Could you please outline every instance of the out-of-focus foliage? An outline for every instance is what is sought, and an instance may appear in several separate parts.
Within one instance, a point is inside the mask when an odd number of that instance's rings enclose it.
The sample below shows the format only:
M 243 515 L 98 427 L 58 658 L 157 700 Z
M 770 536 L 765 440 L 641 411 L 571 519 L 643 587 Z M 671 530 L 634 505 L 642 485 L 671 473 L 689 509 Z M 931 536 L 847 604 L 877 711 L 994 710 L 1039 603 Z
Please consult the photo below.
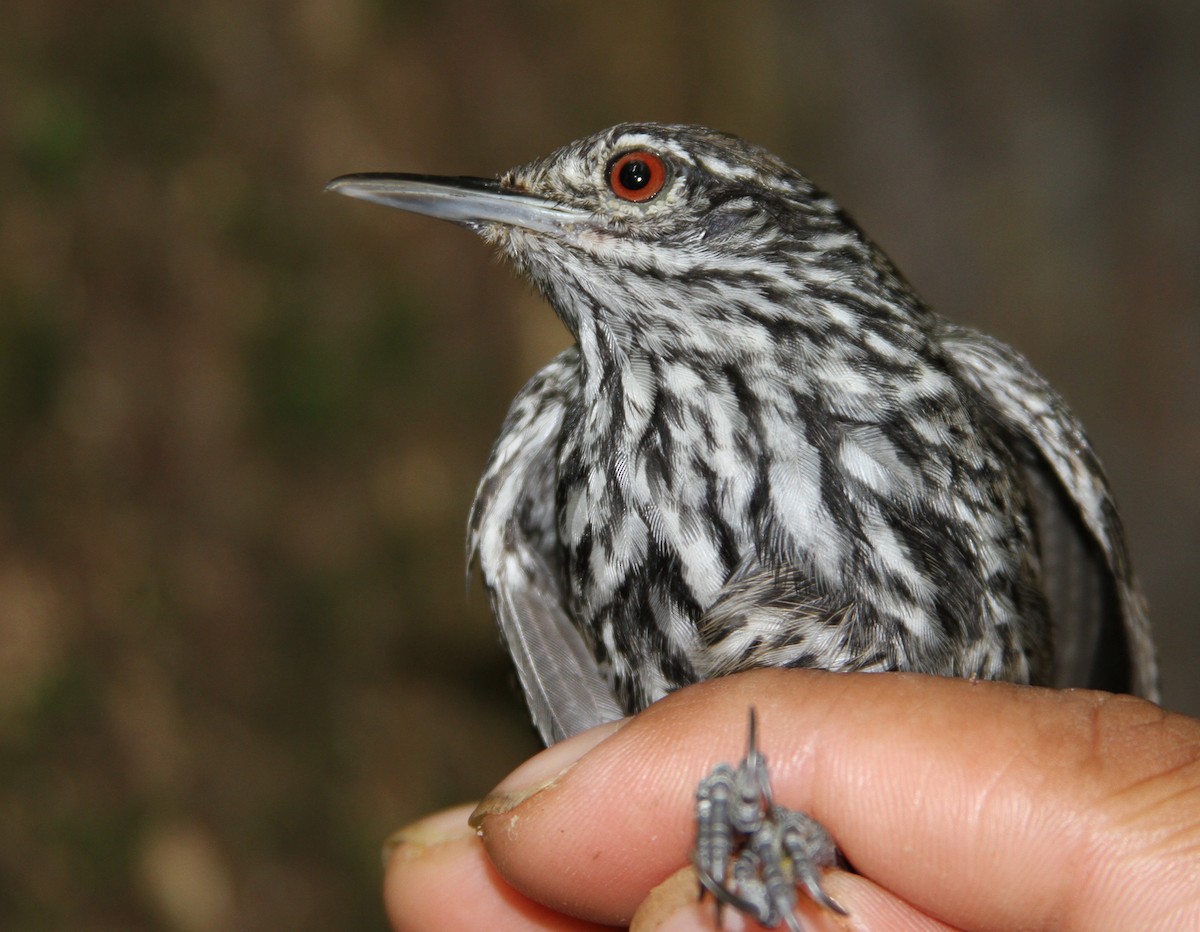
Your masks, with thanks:
M 463 525 L 473 486 L 509 399 L 523 380 L 567 340 L 553 316 L 466 232 L 320 194 L 330 176 L 371 168 L 490 174 L 614 121 L 640 117 L 710 123 L 763 143 L 811 173 L 850 208 L 938 308 L 1021 346 L 1076 405 L 1110 466 L 1165 646 L 1167 704 L 1197 713 L 1195 607 L 1200 596 L 1200 262 L 1200 16 L 1191 2 L 900 6 L 716 0 L 594 4 L 301 0 L 291 3 L 8 0 L 0 11 L 0 672 L 0 926 L 6 929 L 380 929 L 378 845 L 390 830 L 430 808 L 478 796 L 536 747 L 479 591 L 463 595 Z

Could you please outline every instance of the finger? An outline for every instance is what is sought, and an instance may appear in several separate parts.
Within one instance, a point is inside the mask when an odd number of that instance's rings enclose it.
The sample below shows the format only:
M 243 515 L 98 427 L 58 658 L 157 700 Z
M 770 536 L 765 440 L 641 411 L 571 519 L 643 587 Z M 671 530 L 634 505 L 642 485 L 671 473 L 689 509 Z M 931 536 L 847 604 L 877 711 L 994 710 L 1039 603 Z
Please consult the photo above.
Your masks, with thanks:
M 851 927 L 858 932 L 953 932 L 949 927 L 921 913 L 908 904 L 860 876 L 832 870 L 825 879 L 825 888 L 853 917 Z M 691 867 L 681 870 L 653 889 L 637 910 L 630 925 L 630 932 L 711 932 L 717 927 L 715 909 L 712 899 L 699 900 L 697 896 L 698 880 Z M 805 932 L 845 932 L 848 920 L 821 909 L 811 902 L 802 902 L 798 909 Z
M 385 905 L 393 930 L 466 930 L 487 929 L 502 932 L 534 930 L 561 932 L 585 932 L 599 927 L 558 913 L 517 893 L 502 879 L 489 860 L 475 831 L 467 822 L 472 807 L 463 806 L 436 814 L 399 831 L 393 838 L 385 876 Z
M 609 736 L 541 791 L 506 810 L 502 801 L 482 822 L 486 847 L 504 875 L 527 894 L 598 922 L 626 923 L 649 890 L 686 863 L 694 832 L 693 802 L 696 783 L 719 761 L 736 761 L 744 751 L 747 708 L 758 708 L 761 745 L 769 761 L 777 802 L 810 812 L 829 828 L 856 869 L 922 912 L 954 926 L 1060 925 L 1064 916 L 1109 927 L 1122 915 L 1134 926 L 1167 925 L 1198 906 L 1191 886 L 1198 862 L 1200 723 L 1138 700 L 1082 691 L 1059 692 L 912 675 L 842 674 L 764 670 L 689 687 L 670 695 Z

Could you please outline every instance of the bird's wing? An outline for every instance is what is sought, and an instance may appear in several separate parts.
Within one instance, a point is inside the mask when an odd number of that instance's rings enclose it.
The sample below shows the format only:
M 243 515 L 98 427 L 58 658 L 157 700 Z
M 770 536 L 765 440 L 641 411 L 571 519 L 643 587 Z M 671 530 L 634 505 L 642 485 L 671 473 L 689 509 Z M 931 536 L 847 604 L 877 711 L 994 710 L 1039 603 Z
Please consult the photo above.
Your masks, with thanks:
M 556 454 L 566 408 L 578 383 L 578 354 L 569 349 L 537 374 L 515 398 L 479 485 L 469 520 L 468 560 L 478 559 L 495 616 L 513 659 L 534 723 L 547 745 L 624 714 L 580 630 L 573 624 L 566 610 L 555 520 Z
M 1131 570 L 1118 513 L 1102 469 L 1083 430 L 1062 399 L 1021 355 L 996 340 L 965 328 L 947 327 L 941 337 L 953 366 L 987 403 L 1003 430 L 1014 439 L 1024 467 L 1040 545 L 1047 600 L 1054 620 L 1056 686 L 1085 686 L 1131 692 L 1153 699 L 1158 698 L 1157 669 L 1144 600 Z

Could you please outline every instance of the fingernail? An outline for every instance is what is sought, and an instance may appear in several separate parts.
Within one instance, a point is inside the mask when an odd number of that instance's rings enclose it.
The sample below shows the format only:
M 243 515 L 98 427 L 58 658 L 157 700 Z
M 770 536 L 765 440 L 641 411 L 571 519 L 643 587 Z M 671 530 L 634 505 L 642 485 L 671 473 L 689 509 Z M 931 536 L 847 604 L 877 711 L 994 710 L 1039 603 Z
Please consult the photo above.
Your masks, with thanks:
M 700 885 L 694 870 L 689 867 L 678 871 L 653 889 L 639 906 L 630 924 L 630 932 L 695 932 L 701 930 L 727 927 L 714 925 L 715 915 L 712 900 L 699 898 Z
M 468 821 L 469 806 L 465 805 L 434 814 L 396 830 L 385 840 L 382 849 L 384 867 L 395 857 L 408 859 L 431 847 L 476 836 L 475 828 Z
M 531 758 L 508 775 L 484 798 L 470 815 L 469 824 L 477 830 L 486 816 L 506 813 L 554 783 L 589 751 L 624 726 L 629 719 L 621 719 L 595 727 L 554 745 Z

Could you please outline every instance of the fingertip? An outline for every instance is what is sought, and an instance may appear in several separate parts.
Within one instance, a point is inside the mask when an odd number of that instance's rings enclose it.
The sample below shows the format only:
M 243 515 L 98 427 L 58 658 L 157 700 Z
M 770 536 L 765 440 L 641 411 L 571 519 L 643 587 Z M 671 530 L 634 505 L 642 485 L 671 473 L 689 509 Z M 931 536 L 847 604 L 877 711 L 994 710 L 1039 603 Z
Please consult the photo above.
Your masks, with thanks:
M 473 807 L 466 805 L 442 811 L 397 830 L 383 844 L 385 909 L 394 930 L 444 927 L 445 917 L 437 915 L 446 893 L 467 884 L 472 886 L 483 873 L 485 857 L 477 835 L 466 821 Z
M 712 907 L 710 901 L 707 912 L 699 896 L 700 886 L 694 870 L 690 867 L 681 869 L 653 888 L 637 909 L 629 926 L 630 932 L 665 932 L 712 928 Z M 704 925 L 706 915 L 708 926 Z
M 489 859 L 479 836 L 467 821 L 473 807 L 468 804 L 440 812 L 395 832 L 385 844 L 384 900 L 387 917 L 393 930 L 464 930 L 487 929 L 491 932 L 594 932 L 600 927 L 560 913 L 528 898 L 509 886 Z
M 631 720 L 624 718 L 600 725 L 552 745 L 521 764 L 499 783 L 476 807 L 469 815 L 468 823 L 478 830 L 489 816 L 506 814 L 553 784 L 587 753 L 623 727 Z
M 950 927 L 927 915 L 863 877 L 847 872 L 835 870 L 827 872 L 822 881 L 828 892 L 846 908 L 847 915 L 840 916 L 803 897 L 797 907 L 797 916 L 805 932 L 846 932 L 849 928 L 861 932 L 950 932 Z M 717 925 L 716 908 L 711 898 L 700 898 L 698 880 L 693 869 L 689 867 L 680 870 L 654 888 L 639 907 L 629 927 L 630 932 L 710 932 L 718 928 L 760 928 L 744 916 L 727 915 L 722 925 Z
M 821 919 L 827 924 L 805 928 L 853 929 L 857 932 L 873 932 L 877 930 L 891 932 L 950 932 L 953 928 L 922 912 L 901 898 L 860 875 L 844 871 L 829 871 L 822 880 L 828 893 L 847 910 L 847 917 L 839 917 L 827 912 Z
M 417 856 L 420 852 L 428 848 L 474 836 L 477 832 L 469 823 L 469 816 L 473 809 L 472 805 L 465 804 L 435 813 L 394 831 L 384 842 L 382 852 L 385 869 L 394 858 L 404 859 Z

